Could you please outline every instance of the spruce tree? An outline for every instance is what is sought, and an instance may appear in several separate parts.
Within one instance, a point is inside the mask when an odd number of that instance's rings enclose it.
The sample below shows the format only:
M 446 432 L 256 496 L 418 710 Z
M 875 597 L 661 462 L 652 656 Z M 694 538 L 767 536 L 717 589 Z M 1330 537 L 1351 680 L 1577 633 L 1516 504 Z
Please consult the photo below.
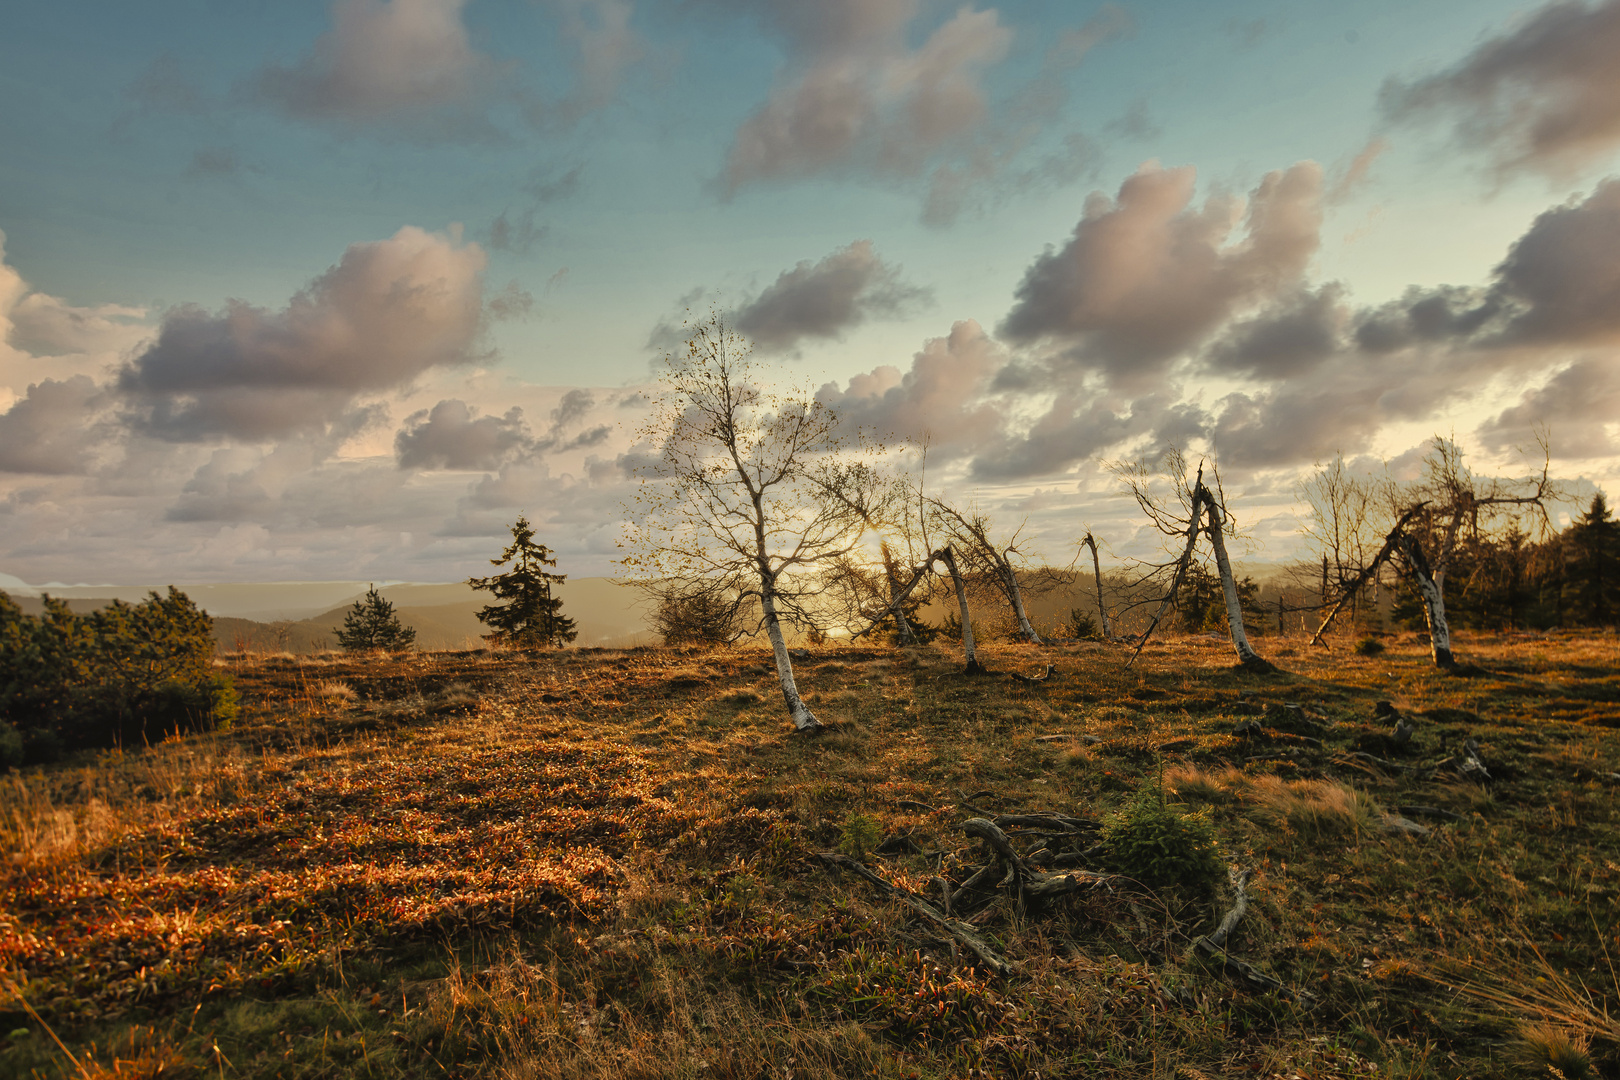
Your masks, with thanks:
M 349 651 L 380 649 L 393 651 L 407 649 L 414 643 L 417 631 L 404 625 L 395 613 L 392 604 L 381 596 L 373 584 L 364 598 L 356 602 L 346 616 L 343 627 L 337 630 L 337 639 L 342 648 Z
M 1613 520 L 1602 493 L 1595 494 L 1588 511 L 1565 531 L 1561 538 L 1565 551 L 1563 607 L 1568 618 L 1579 624 L 1603 626 L 1614 624 L 1620 617 L 1620 523 Z
M 562 599 L 552 594 L 552 585 L 564 583 L 567 575 L 548 572 L 545 567 L 558 565 L 547 546 L 534 542 L 534 531 L 524 516 L 520 516 L 512 528 L 513 543 L 504 549 L 500 558 L 490 560 L 493 566 L 514 565 L 506 573 L 484 578 L 472 578 L 466 583 L 474 589 L 489 591 L 499 600 L 508 601 L 503 605 L 489 605 L 477 612 L 478 619 L 494 631 L 484 637 L 493 644 L 535 648 L 561 647 L 578 637 L 574 619 L 561 615 Z

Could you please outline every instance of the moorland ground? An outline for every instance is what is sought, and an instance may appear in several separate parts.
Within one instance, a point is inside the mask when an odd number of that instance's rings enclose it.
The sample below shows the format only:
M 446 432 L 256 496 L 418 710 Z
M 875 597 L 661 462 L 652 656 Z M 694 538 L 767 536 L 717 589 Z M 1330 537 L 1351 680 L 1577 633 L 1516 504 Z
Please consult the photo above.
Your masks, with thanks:
M 1620 645 L 1613 634 L 1463 637 L 1460 672 L 1438 672 L 1409 635 L 1375 656 L 1263 638 L 1279 675 L 1235 672 L 1228 644 L 1202 635 L 1152 643 L 1130 671 L 1114 645 L 988 646 L 981 653 L 993 672 L 1056 670 L 1049 682 L 963 677 L 947 648 L 812 648 L 798 666 L 801 687 L 829 729 L 813 737 L 791 734 L 764 650 L 224 657 L 244 697 L 234 729 L 0 777 L 0 959 L 5 975 L 0 1073 L 7 1076 L 512 1077 L 1067 1076 L 1466 1077 L 1620 1075 L 1614 954 L 1620 950 Z M 1212 823 L 1223 862 L 1248 871 L 1248 909 L 1227 950 L 1282 989 L 1242 989 L 1194 948 L 1236 895 L 1110 878 L 1036 908 L 992 900 L 970 921 L 1012 969 L 1000 976 L 915 908 L 817 857 L 835 849 L 935 905 L 987 858 L 960 829 L 968 818 L 1046 811 L 1102 822 L 1160 783 L 1169 807 Z M 1097 847 L 1075 841 L 1065 865 L 1105 872 Z M 1019 849 L 1054 851 L 1076 837 L 1026 838 L 1008 826 Z M 1459 769 L 1472 737 L 1489 778 Z M 1384 701 L 1416 729 L 1402 743 Z

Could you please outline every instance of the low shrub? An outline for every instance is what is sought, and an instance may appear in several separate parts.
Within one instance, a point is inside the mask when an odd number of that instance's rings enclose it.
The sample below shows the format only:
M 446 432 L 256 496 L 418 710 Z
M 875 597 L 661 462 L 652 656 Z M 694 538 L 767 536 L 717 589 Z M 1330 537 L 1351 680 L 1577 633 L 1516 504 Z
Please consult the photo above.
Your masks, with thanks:
M 1366 656 L 1373 656 L 1383 653 L 1387 648 L 1378 638 L 1369 635 L 1360 639 L 1354 647 L 1354 651 L 1357 655 Z
M 1178 887 L 1195 895 L 1209 894 L 1226 875 L 1226 868 L 1218 853 L 1214 826 L 1204 811 L 1184 815 L 1166 803 L 1161 784 L 1150 781 L 1143 784 L 1128 802 L 1105 822 L 1102 857 L 1109 869 L 1154 888 Z
M 165 597 L 154 592 L 138 605 L 119 601 L 84 615 L 74 613 L 65 602 L 46 596 L 41 616 L 28 615 L 0 592 L 0 720 L 16 733 L 16 740 L 0 735 L 0 763 L 19 741 L 23 762 L 48 762 L 67 750 L 98 746 L 135 745 L 158 741 L 170 735 L 227 726 L 237 713 L 237 695 L 229 679 L 213 670 L 212 619 L 172 586 Z

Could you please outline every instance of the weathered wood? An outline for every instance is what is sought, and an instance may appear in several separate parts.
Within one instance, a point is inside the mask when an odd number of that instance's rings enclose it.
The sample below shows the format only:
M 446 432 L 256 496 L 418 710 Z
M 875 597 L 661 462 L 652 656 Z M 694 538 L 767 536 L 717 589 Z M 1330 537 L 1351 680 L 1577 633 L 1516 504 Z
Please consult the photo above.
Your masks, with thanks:
M 1105 640 L 1111 641 L 1115 640 L 1112 632 L 1106 607 L 1104 603 L 1100 571 L 1100 562 L 1097 544 L 1092 533 L 1088 531 L 1081 541 L 1081 545 L 1090 548 L 1094 566 L 1094 583 L 1096 588 L 1098 609 L 1102 633 Z
M 1425 614 L 1430 636 L 1433 661 L 1437 667 L 1448 668 L 1455 666 L 1444 602 L 1443 589 L 1432 570 L 1421 546 L 1415 538 L 1402 531 L 1398 539 L 1401 552 L 1412 572 L 1414 583 L 1424 604 Z
M 1059 814 L 1010 814 L 996 816 L 993 820 L 995 825 L 1003 829 L 1012 828 L 1053 828 L 1075 833 L 1096 831 L 1102 828 L 1102 822 L 1088 819 L 1081 819 Z
M 1224 915 L 1216 930 L 1195 940 L 1193 944 L 1194 951 L 1219 964 L 1224 975 L 1238 986 L 1252 990 L 1267 990 L 1304 1000 L 1314 1000 L 1314 996 L 1303 991 L 1294 991 L 1279 980 L 1230 955 L 1228 945 L 1231 936 L 1248 911 L 1248 901 L 1245 887 L 1249 871 L 1229 871 L 1234 893 L 1234 902 Z
M 1179 584 L 1186 571 L 1200 530 L 1199 522 L 1202 516 L 1202 494 L 1203 488 L 1200 469 L 1190 514 L 1185 547 L 1178 561 L 1167 592 L 1146 629 L 1140 635 L 1135 649 L 1125 665 L 1126 669 L 1132 666 L 1169 608 L 1174 602 Z
M 1386 536 L 1379 551 L 1366 567 L 1362 568 L 1329 611 L 1308 644 L 1313 645 L 1320 644 L 1323 635 L 1346 604 L 1352 600 L 1373 576 L 1381 564 L 1389 559 L 1397 549 L 1398 539 L 1408 523 L 1427 503 L 1420 503 L 1405 512 Z M 1327 571 L 1327 558 L 1324 553 L 1322 574 L 1323 588 L 1323 602 L 1326 603 Z
M 944 930 L 975 954 L 983 965 L 998 975 L 1004 976 L 1016 970 L 1016 964 L 1001 957 L 973 926 L 949 916 L 929 902 L 875 874 L 858 861 L 843 855 L 828 852 L 817 854 L 823 863 L 836 871 L 848 871 L 854 873 L 879 889 L 886 896 L 897 898 Z
M 1018 680 L 1029 685 L 1040 685 L 1052 680 L 1055 675 L 1056 669 L 1055 664 L 1049 664 L 1040 676 L 1028 676 L 1015 672 L 1006 672 L 1007 677 Z
M 1254 650 L 1247 636 L 1244 618 L 1234 576 L 1224 541 L 1224 521 L 1222 503 L 1200 482 L 1196 493 L 1202 494 L 1208 521 L 1208 534 L 1210 538 L 1222 587 L 1232 644 L 1242 666 L 1256 672 L 1269 672 L 1276 669 Z
M 899 610 L 911 593 L 932 569 L 933 563 L 941 558 L 941 552 L 933 552 L 922 565 L 913 568 L 913 575 L 911 581 L 897 593 L 892 596 L 889 605 L 873 617 L 871 623 L 861 630 L 851 635 L 850 640 L 851 644 L 880 625 L 883 620 Z
M 964 656 L 964 673 L 976 675 L 986 673 L 977 657 L 970 610 L 965 585 L 957 564 L 953 550 L 948 544 L 937 553 L 938 560 L 944 563 L 952 579 L 960 611 L 961 638 Z

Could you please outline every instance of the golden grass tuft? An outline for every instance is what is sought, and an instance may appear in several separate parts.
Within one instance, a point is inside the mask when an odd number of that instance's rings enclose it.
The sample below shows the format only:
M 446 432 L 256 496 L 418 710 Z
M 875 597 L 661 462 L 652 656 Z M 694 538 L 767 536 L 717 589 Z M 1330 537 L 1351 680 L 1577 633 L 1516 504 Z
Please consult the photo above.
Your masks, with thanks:
M 1288 780 L 1272 775 L 1258 775 L 1249 778 L 1241 797 L 1252 816 L 1261 822 L 1275 826 L 1285 826 L 1302 835 L 1319 836 L 1371 829 L 1382 813 L 1372 797 L 1344 783 L 1332 780 Z
M 1548 1021 L 1522 1022 L 1516 1029 L 1509 1045 L 1509 1057 L 1531 1077 L 1561 1077 L 1565 1080 L 1587 1080 L 1597 1075 L 1591 1054 L 1591 1038 L 1586 1034 Z

